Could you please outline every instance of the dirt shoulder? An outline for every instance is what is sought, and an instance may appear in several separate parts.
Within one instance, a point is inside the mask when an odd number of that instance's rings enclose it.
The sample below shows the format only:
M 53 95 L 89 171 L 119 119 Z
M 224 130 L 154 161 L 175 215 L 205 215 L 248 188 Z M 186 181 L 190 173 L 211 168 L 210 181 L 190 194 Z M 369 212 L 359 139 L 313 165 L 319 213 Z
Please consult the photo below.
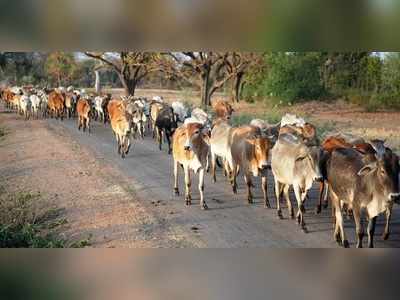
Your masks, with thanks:
M 40 193 L 40 201 L 46 205 L 51 205 L 58 208 L 60 218 L 65 218 L 68 222 L 60 230 L 60 234 L 71 240 L 78 240 L 91 236 L 91 246 L 96 247 L 177 247 L 184 245 L 190 245 L 180 237 L 170 233 L 167 226 L 156 226 L 160 221 L 146 211 L 123 175 L 106 163 L 94 158 L 93 154 L 87 149 L 80 145 L 70 136 L 66 130 L 59 127 L 55 129 L 46 120 L 38 120 L 24 121 L 18 116 L 13 113 L 6 113 L 0 109 L 0 127 L 5 128 L 7 134 L 0 139 L 0 185 L 5 187 L 10 192 L 25 192 Z

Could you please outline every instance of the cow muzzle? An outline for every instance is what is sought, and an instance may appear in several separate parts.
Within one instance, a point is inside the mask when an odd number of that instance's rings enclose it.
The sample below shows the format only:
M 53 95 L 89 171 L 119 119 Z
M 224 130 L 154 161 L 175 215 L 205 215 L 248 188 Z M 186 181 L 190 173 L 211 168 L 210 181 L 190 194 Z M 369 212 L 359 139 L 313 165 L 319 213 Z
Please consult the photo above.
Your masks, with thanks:
M 321 176 L 317 176 L 315 179 L 315 181 L 319 182 L 323 182 L 323 177 Z
M 190 151 L 191 147 L 189 146 L 184 146 L 184 150 L 186 151 Z
M 261 166 L 261 170 L 267 170 L 271 168 L 272 167 L 268 164 L 262 164 Z
M 390 193 L 389 195 L 389 199 L 390 201 L 394 201 L 395 203 L 400 204 L 400 193 Z

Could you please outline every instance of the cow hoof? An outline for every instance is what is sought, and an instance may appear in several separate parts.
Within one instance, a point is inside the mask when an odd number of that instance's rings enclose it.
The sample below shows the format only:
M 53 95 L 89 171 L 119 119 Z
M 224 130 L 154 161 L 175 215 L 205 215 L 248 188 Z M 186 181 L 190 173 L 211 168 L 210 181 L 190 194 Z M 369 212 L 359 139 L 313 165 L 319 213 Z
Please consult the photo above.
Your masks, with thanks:
M 200 207 L 204 210 L 208 210 L 208 207 L 206 203 L 203 203 L 202 207 Z
M 321 212 L 321 206 L 319 205 L 317 205 L 315 209 L 315 214 L 320 214 Z
M 269 208 L 270 210 L 271 206 L 270 204 L 267 200 L 264 204 L 265 209 L 266 208 Z
M 283 218 L 282 211 L 280 210 L 278 210 L 277 213 L 278 218 L 282 220 Z
M 178 189 L 176 188 L 175 187 L 174 192 L 175 196 L 179 196 L 180 194 Z
M 248 204 L 253 204 L 254 203 L 252 199 L 248 199 Z
M 382 239 L 386 241 L 387 240 L 389 239 L 390 234 L 388 231 L 387 233 L 383 233 L 382 238 Z
M 308 230 L 306 226 L 304 225 L 302 225 L 302 231 L 307 234 L 308 232 Z
M 348 240 L 344 240 L 343 243 L 343 248 L 349 248 L 350 245 L 349 244 Z
M 326 209 L 328 208 L 328 201 L 325 201 L 323 204 L 323 208 Z

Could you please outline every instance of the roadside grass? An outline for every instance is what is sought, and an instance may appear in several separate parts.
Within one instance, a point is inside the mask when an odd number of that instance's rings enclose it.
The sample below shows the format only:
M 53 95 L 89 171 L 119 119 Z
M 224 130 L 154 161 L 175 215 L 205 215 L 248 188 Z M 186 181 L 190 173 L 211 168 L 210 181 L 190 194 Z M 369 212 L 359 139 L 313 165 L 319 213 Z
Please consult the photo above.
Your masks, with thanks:
M 6 191 L 5 188 L 0 186 L 0 248 L 82 248 L 90 245 L 90 237 L 77 241 L 70 241 L 62 237 L 58 230 L 69 222 L 65 218 L 60 218 L 60 209 L 54 208 L 45 208 L 38 205 L 41 196 L 40 193 L 31 193 L 21 192 L 11 193 Z
M 0 139 L 6 135 L 7 133 L 7 132 L 6 128 L 5 128 L 1 126 L 0 127 Z
M 262 108 L 262 112 L 258 113 L 234 113 L 231 120 L 233 126 L 239 126 L 243 125 L 248 124 L 254 119 L 261 119 L 267 121 L 270 125 L 279 123 L 283 115 L 283 113 L 277 109 L 276 108 L 272 108 L 264 111 Z

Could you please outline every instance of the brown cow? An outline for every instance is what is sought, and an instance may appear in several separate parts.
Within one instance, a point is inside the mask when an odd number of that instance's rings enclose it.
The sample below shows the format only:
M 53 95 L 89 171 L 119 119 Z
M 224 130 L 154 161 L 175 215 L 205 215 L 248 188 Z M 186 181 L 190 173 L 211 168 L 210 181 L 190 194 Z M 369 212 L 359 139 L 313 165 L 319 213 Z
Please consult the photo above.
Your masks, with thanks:
M 107 104 L 107 109 L 110 120 L 111 126 L 115 135 L 117 143 L 118 148 L 118 152 L 123 159 L 128 154 L 130 147 L 130 143 L 131 123 L 129 115 L 126 111 L 126 106 L 125 101 L 119 100 L 112 100 Z
M 90 135 L 90 124 L 91 112 L 91 108 L 89 103 L 87 99 L 78 99 L 77 105 L 78 123 L 78 130 L 80 130 L 82 126 L 84 132 L 87 128 Z
M 279 131 L 279 135 L 284 134 L 293 134 L 297 136 L 301 136 L 303 138 L 303 142 L 308 146 L 317 146 L 319 143 L 316 133 L 316 127 L 309 123 L 305 123 L 303 126 L 287 125 L 281 127 Z
M 56 117 L 56 119 L 61 118 L 62 121 L 64 117 L 64 102 L 65 102 L 63 94 L 56 91 L 52 91 L 48 96 L 48 109 L 51 115 L 51 117 Z
M 179 195 L 178 182 L 178 169 L 180 164 L 183 167 L 185 175 L 185 188 L 186 186 L 185 195 L 186 205 L 191 205 L 191 183 L 190 174 L 191 170 L 199 174 L 199 180 L 200 204 L 202 209 L 207 209 L 208 207 L 204 199 L 204 177 L 207 164 L 207 160 L 209 149 L 209 138 L 207 134 L 203 129 L 203 125 L 198 123 L 188 123 L 190 124 L 183 125 L 176 130 L 173 136 L 173 148 L 174 170 L 174 190 L 176 195 Z
M 223 100 L 217 100 L 212 102 L 212 106 L 216 114 L 216 118 L 227 120 L 229 120 L 234 110 L 231 105 L 227 102 Z
M 262 180 L 262 187 L 265 207 L 270 208 L 270 205 L 267 194 L 267 181 L 268 157 L 269 151 L 271 147 L 271 143 L 267 138 L 252 134 L 253 130 L 252 128 L 250 132 L 239 134 L 241 133 L 233 131 L 232 142 L 230 152 L 231 150 L 233 161 L 233 174 L 234 190 L 237 190 L 236 178 L 239 172 L 239 171 L 243 172 L 244 178 L 247 185 L 247 193 L 248 203 L 253 203 L 253 196 L 251 191 L 252 183 L 251 174 L 255 177 L 261 176 Z

